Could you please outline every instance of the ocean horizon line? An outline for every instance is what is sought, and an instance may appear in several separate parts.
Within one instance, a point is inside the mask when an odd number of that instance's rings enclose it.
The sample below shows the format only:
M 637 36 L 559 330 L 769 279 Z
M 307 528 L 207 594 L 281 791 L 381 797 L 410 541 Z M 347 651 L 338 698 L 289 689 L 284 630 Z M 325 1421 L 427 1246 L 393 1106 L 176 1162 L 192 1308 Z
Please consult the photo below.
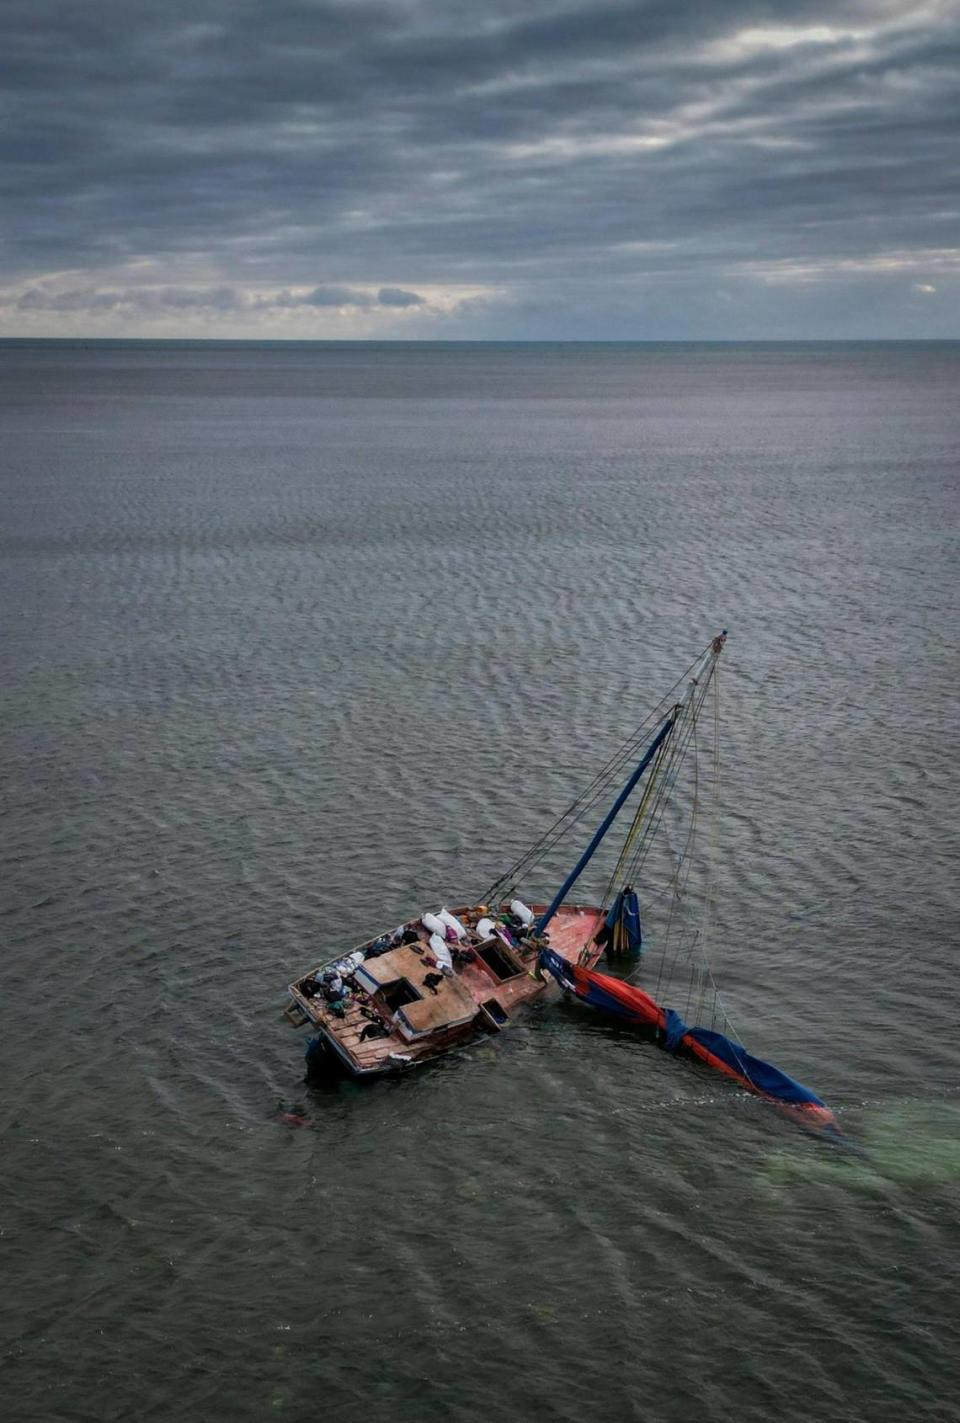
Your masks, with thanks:
M 382 347 L 386 346 L 449 347 L 559 346 L 664 347 L 849 346 L 947 346 L 960 344 L 960 335 L 952 337 L 809 337 L 785 338 L 761 337 L 737 338 L 356 338 L 310 338 L 135 336 L 0 336 L 0 347 L 153 346 L 229 347 L 238 346 L 263 347 Z

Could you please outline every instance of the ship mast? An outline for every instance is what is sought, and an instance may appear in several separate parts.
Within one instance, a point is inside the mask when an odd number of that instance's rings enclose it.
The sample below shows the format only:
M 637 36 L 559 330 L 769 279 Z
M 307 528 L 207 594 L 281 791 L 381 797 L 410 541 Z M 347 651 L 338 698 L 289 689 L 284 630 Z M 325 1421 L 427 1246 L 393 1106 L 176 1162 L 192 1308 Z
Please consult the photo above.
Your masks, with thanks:
M 535 933 L 541 936 L 573 885 L 583 872 L 613 823 L 620 810 L 648 767 L 667 740 L 674 728 L 681 708 L 677 707 L 671 712 L 601 823 L 578 861 L 554 897 L 549 907 L 537 922 Z

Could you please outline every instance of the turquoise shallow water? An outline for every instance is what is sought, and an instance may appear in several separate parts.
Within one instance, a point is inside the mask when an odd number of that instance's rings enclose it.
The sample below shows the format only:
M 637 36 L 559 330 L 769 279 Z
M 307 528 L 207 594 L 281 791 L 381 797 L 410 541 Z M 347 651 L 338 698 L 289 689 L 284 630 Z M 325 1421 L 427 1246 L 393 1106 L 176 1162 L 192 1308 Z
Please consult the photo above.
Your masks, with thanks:
M 1 873 L 3 1393 L 11 1419 L 257 1419 L 321 1411 L 339 1420 L 688 1419 L 953 1419 L 960 1379 L 957 1303 L 960 1087 L 957 1017 L 957 489 L 960 346 L 31 346 L 0 344 L 0 554 L 5 786 Z M 556 1004 L 492 1044 L 401 1082 L 304 1088 L 298 1038 L 280 1020 L 284 983 L 320 955 L 430 903 L 481 889 L 533 839 L 720 626 L 731 628 L 722 675 L 721 877 L 713 956 L 729 1008 L 750 1046 L 822 1091 L 864 1154 L 831 1153 L 760 1104 L 610 1027 Z M 311 1125 L 293 1132 L 272 1120 L 277 1102 L 303 1101 Z M 567 866 L 558 856 L 530 891 L 546 892 Z

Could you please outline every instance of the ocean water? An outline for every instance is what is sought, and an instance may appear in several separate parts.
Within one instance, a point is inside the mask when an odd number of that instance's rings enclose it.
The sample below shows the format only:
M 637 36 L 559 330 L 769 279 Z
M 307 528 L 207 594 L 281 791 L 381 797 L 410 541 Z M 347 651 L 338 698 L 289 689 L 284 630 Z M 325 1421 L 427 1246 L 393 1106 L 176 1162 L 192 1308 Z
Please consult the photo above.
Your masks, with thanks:
M 955 1420 L 960 1392 L 960 1032 L 958 1028 L 958 493 L 960 345 L 259 345 L 6 343 L 0 347 L 0 615 L 4 770 L 0 870 L 2 1396 L 6 1420 L 452 1420 Z M 714 965 L 729 1011 L 750 1047 L 821 1091 L 859 1151 L 838 1153 L 733 1088 L 563 1004 L 545 1005 L 498 1041 L 401 1080 L 304 1086 L 300 1038 L 281 1020 L 285 983 L 323 956 L 411 913 L 477 894 L 535 838 L 721 626 L 729 629 L 719 692 L 722 762 Z M 527 891 L 550 891 L 570 861 L 557 854 Z M 277 1104 L 303 1104 L 307 1128 L 278 1124 Z M 603 887 L 592 867 L 581 897 Z

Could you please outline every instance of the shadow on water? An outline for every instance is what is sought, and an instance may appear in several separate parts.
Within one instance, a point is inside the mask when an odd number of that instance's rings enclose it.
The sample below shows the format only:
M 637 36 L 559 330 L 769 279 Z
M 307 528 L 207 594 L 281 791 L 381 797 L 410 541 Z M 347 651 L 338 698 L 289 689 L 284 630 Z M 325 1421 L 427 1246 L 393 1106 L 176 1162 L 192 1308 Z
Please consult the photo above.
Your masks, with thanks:
M 304 1074 L 297 1090 L 286 1099 L 279 1100 L 270 1115 L 272 1121 L 295 1128 L 312 1125 L 311 1108 L 317 1117 L 327 1108 L 335 1104 L 341 1106 L 353 1099 L 359 1103 L 381 1098 L 384 1093 L 408 1093 L 428 1076 L 435 1078 L 460 1074 L 466 1068 L 492 1062 L 499 1056 L 504 1046 L 502 1038 L 492 1037 L 470 1044 L 441 1058 L 417 1064 L 412 1067 L 375 1075 L 365 1079 L 351 1076 L 332 1055 L 304 1058 Z M 522 1032 L 511 1036 L 522 1040 Z

